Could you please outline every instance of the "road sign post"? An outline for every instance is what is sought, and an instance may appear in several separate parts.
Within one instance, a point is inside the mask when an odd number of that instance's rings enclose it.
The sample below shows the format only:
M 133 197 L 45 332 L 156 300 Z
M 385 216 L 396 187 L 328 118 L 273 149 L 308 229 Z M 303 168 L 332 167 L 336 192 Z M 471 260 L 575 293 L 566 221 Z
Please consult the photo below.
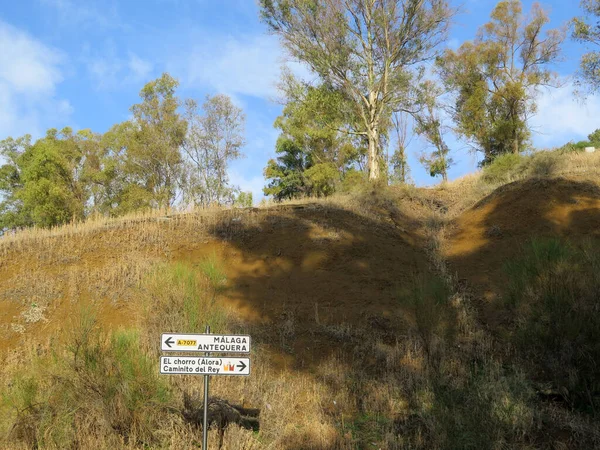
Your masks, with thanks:
M 209 376 L 207 373 L 204 377 L 204 396 L 203 425 L 203 445 L 202 450 L 207 450 L 208 422 L 208 406 L 209 384 Z M 208 324 L 206 327 L 206 335 L 210 334 L 210 327 Z M 210 356 L 210 352 L 206 352 L 205 356 L 208 357 Z
M 160 356 L 160 374 L 204 375 L 203 445 L 202 449 L 207 450 L 208 422 L 209 378 L 211 375 L 220 376 L 225 375 L 250 376 L 250 359 L 235 357 L 211 357 L 211 353 L 249 353 L 251 340 L 248 335 L 218 335 L 210 334 L 210 326 L 206 325 L 206 334 L 185 334 L 163 333 L 161 337 L 161 350 L 171 352 L 203 352 L 205 356 Z

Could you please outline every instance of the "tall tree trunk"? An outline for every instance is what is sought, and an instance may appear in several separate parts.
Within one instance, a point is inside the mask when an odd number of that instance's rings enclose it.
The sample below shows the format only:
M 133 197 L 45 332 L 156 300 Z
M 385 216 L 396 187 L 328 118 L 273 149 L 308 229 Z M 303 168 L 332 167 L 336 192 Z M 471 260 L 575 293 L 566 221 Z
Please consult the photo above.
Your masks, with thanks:
M 400 153 L 401 163 L 401 168 L 400 173 L 401 179 L 401 183 L 405 184 L 407 180 L 406 179 L 406 164 L 405 149 L 404 145 L 402 145 L 399 150 L 400 150 L 399 155 Z
M 380 176 L 379 151 L 379 136 L 376 94 L 372 89 L 370 89 L 367 96 L 368 102 L 368 111 L 366 123 L 368 142 L 368 157 L 369 181 L 374 182 L 379 180 Z M 369 68 L 369 80 L 372 86 L 373 72 L 372 64 Z
M 519 154 L 520 146 L 518 135 L 518 113 L 516 110 L 517 106 L 516 102 L 515 104 L 513 104 L 512 118 L 513 130 L 513 149 L 512 149 L 514 154 Z
M 368 135 L 368 157 L 369 179 L 371 181 L 375 181 L 379 180 L 380 176 L 379 154 L 378 150 L 378 146 L 379 142 L 377 130 L 369 130 Z

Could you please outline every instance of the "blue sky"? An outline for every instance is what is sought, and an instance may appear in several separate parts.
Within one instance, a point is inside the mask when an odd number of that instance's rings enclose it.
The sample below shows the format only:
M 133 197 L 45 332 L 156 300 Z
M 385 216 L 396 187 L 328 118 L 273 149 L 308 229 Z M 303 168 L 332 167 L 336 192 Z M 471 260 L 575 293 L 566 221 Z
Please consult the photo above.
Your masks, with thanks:
M 30 133 L 40 137 L 50 127 L 90 128 L 100 133 L 130 116 L 129 107 L 138 101 L 138 92 L 145 83 L 167 71 L 181 82 L 179 95 L 202 100 L 206 94 L 226 93 L 245 109 L 247 120 L 245 158 L 234 163 L 230 171 L 233 183 L 253 192 L 256 199 L 260 198 L 264 182 L 262 171 L 268 159 L 274 156 L 274 145 L 278 134 L 271 124 L 281 111 L 276 86 L 282 64 L 288 61 L 276 38 L 267 34 L 258 17 L 258 10 L 253 0 L 22 0 L 0 3 L 0 138 Z M 530 121 L 535 130 L 534 143 L 540 147 L 550 147 L 571 140 L 580 140 L 600 125 L 600 97 L 590 97 L 584 106 L 573 99 L 571 78 L 584 47 L 568 39 L 564 46 L 564 59 L 554 67 L 564 81 L 563 88 L 539 95 L 539 114 Z M 487 21 L 496 2 L 491 0 L 466 0 L 446 44 L 452 48 L 473 37 L 478 27 Z M 581 12 L 575 0 L 547 0 L 541 4 L 550 10 L 551 26 L 560 26 Z M 476 157 L 465 149 L 465 145 L 449 139 L 457 164 L 449 171 L 452 179 L 476 169 Z M 409 153 L 412 177 L 419 186 L 434 183 L 418 162 L 418 152 L 424 149 L 424 144 L 414 138 Z M 291 62 L 295 70 L 302 72 L 302 67 Z M 532 1 L 524 1 L 527 12 Z

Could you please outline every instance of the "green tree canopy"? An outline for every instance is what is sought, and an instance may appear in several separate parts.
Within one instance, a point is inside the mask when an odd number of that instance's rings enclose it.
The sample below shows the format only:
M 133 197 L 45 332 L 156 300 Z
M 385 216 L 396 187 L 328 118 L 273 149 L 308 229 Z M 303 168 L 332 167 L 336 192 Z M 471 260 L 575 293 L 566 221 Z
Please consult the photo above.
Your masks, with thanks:
M 573 19 L 573 37 L 580 42 L 587 44 L 591 44 L 597 48 L 600 44 L 600 0 L 582 0 L 581 5 L 587 17 Z M 600 51 L 596 50 L 585 53 L 581 59 L 578 80 L 580 84 L 586 86 L 592 92 L 597 92 L 600 88 Z
M 4 199 L 0 205 L 0 229 L 7 229 L 34 225 L 48 227 L 59 225 L 70 221 L 83 219 L 90 195 L 86 180 L 91 172 L 90 165 L 92 150 L 98 138 L 86 129 L 74 135 L 70 128 L 64 128 L 60 133 L 53 129 L 49 130 L 46 136 L 32 144 L 30 136 L 17 139 L 8 138 L 0 143 L 0 153 L 7 159 L 7 163 L 0 167 L 0 192 Z
M 179 82 L 165 72 L 160 78 L 146 84 L 140 92 L 142 102 L 131 107 L 133 118 L 130 124 L 119 126 L 117 130 L 118 138 L 126 147 L 123 169 L 127 175 L 128 183 L 126 195 L 132 206 L 148 206 L 158 208 L 165 208 L 173 205 L 176 199 L 177 191 L 180 186 L 183 169 L 183 162 L 180 149 L 184 142 L 187 130 L 187 123 L 177 110 L 182 103 L 175 94 Z
M 593 143 L 597 145 L 600 144 L 600 129 L 596 129 L 596 130 L 589 135 L 588 134 L 588 139 L 590 143 Z
M 348 112 L 347 103 L 342 93 L 326 85 L 312 86 L 288 80 L 288 99 L 282 115 L 275 120 L 275 127 L 281 130 L 276 146 L 277 158 L 269 161 L 264 173 L 268 183 L 264 190 L 265 195 L 271 195 L 278 200 L 313 195 L 328 195 L 333 192 L 335 184 L 341 180 L 346 172 L 353 167 L 364 165 L 364 149 L 360 149 L 361 139 L 353 138 L 352 129 L 353 123 Z
M 411 88 L 414 84 L 414 79 L 421 73 L 418 68 L 422 62 L 435 56 L 435 48 L 444 40 L 453 12 L 446 0 L 264 0 L 260 0 L 262 18 L 272 32 L 280 36 L 284 45 L 293 57 L 308 64 L 321 81 L 343 94 L 352 106 L 354 115 L 360 119 L 358 131 L 367 140 L 369 179 L 376 180 L 380 179 L 382 156 L 380 134 L 385 133 L 391 111 L 412 108 Z
M 166 208 L 196 197 L 200 191 L 209 202 L 252 203 L 251 194 L 245 193 L 236 199 L 234 194 L 239 190 L 229 185 L 226 163 L 241 156 L 240 150 L 244 143 L 244 116 L 242 110 L 234 105 L 226 95 L 207 97 L 200 115 L 193 100 L 186 100 L 189 125 L 181 110 L 184 103 L 175 95 L 179 83 L 166 72 L 160 77 L 146 84 L 140 92 L 141 103 L 132 105 L 132 119 L 114 125 L 102 136 L 87 129 L 75 133 L 68 127 L 61 130 L 50 129 L 45 137 L 33 143 L 30 135 L 16 139 L 8 138 L 0 142 L 0 156 L 5 162 L 0 168 L 0 231 L 33 225 L 49 227 L 95 214 L 115 216 L 146 208 Z
M 457 51 L 449 50 L 437 61 L 440 74 L 447 89 L 455 94 L 455 99 L 450 111 L 459 135 L 474 143 L 475 147 L 484 153 L 484 163 L 490 161 L 497 155 L 508 152 L 519 153 L 529 139 L 530 131 L 527 120 L 536 109 L 536 91 L 539 87 L 556 85 L 556 76 L 547 66 L 557 60 L 565 34 L 563 30 L 555 29 L 549 30 L 544 34 L 542 30 L 549 21 L 548 15 L 538 4 L 534 4 L 528 19 L 523 13 L 521 0 L 505 0 L 499 2 L 492 12 L 491 21 L 479 29 L 476 39 L 472 42 L 465 42 Z

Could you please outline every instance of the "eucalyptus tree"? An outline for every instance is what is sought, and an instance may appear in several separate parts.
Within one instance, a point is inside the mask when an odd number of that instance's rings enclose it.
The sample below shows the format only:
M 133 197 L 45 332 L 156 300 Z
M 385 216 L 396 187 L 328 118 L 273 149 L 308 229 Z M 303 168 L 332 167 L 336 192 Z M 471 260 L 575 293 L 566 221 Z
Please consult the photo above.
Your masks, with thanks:
M 438 45 L 444 41 L 454 12 L 446 0 L 260 0 L 261 16 L 271 31 L 280 37 L 283 44 L 293 57 L 307 64 L 321 80 L 343 93 L 352 104 L 361 126 L 356 132 L 367 139 L 369 179 L 373 181 L 380 179 L 383 162 L 380 136 L 390 122 L 389 118 L 393 110 L 412 110 L 412 87 L 420 73 L 421 64 L 435 56 Z
M 394 138 L 394 150 L 389 158 L 388 164 L 389 178 L 392 184 L 396 183 L 405 184 L 409 182 L 410 172 L 407 155 L 407 148 L 410 143 L 409 118 L 409 114 L 405 112 L 400 111 L 394 113 L 391 118 L 392 122 L 392 127 Z
M 126 135 L 122 144 L 126 147 L 125 159 L 123 169 L 127 174 L 130 182 L 139 190 L 147 193 L 148 206 L 159 208 L 167 208 L 175 203 L 181 183 L 183 168 L 183 162 L 180 149 L 184 142 L 187 130 L 187 123 L 178 110 L 182 103 L 175 94 L 178 82 L 166 72 L 160 77 L 146 84 L 140 92 L 141 102 L 132 106 L 133 119 L 118 131 Z
M 0 142 L 0 154 L 7 160 L 0 168 L 0 193 L 2 197 L 0 204 L 0 230 L 31 226 L 49 227 L 84 218 L 90 194 L 88 178 L 90 157 L 100 137 L 86 129 L 74 134 L 71 128 L 66 127 L 60 131 L 53 129 L 48 130 L 46 136 L 32 143 L 29 135 L 16 139 L 8 138 Z
M 442 122 L 443 112 L 439 99 L 443 92 L 442 88 L 435 82 L 431 80 L 427 80 L 420 85 L 418 102 L 421 107 L 420 111 L 415 116 L 415 131 L 418 135 L 422 136 L 433 149 L 430 153 L 423 153 L 420 157 L 420 161 L 429 172 L 432 177 L 440 175 L 445 182 L 448 178 L 447 172 L 449 168 L 454 162 L 449 155 L 450 150 L 444 138 L 444 132 L 446 128 Z
M 557 75 L 548 67 L 561 56 L 561 45 L 565 37 L 565 30 L 558 29 L 543 30 L 549 19 L 548 15 L 538 4 L 534 4 L 528 17 L 523 14 L 521 0 L 505 0 L 498 3 L 491 14 L 491 21 L 480 28 L 474 41 L 465 42 L 457 51 L 449 49 L 438 61 L 439 72 L 447 89 L 455 94 L 454 103 L 450 109 L 458 134 L 474 144 L 485 156 L 484 163 L 503 153 L 520 153 L 531 135 L 527 120 L 536 110 L 536 96 L 540 86 L 554 87 L 559 85 Z
M 597 50 L 591 50 L 583 55 L 580 62 L 580 69 L 578 81 L 588 87 L 591 92 L 596 92 L 600 90 L 600 50 L 597 49 L 600 47 L 600 0 L 581 0 L 581 6 L 586 14 L 586 18 L 577 18 L 573 19 L 574 30 L 573 31 L 573 37 L 577 40 L 583 43 L 592 45 Z
M 245 116 L 243 110 L 235 105 L 227 95 L 219 94 L 214 96 L 207 96 L 201 110 L 195 100 L 187 100 L 185 116 L 189 125 L 189 129 L 183 145 L 183 149 L 190 165 L 187 187 L 189 197 L 195 203 L 204 207 L 214 204 L 234 203 L 237 187 L 231 186 L 227 170 L 230 162 L 243 156 L 241 150 L 245 144 Z

